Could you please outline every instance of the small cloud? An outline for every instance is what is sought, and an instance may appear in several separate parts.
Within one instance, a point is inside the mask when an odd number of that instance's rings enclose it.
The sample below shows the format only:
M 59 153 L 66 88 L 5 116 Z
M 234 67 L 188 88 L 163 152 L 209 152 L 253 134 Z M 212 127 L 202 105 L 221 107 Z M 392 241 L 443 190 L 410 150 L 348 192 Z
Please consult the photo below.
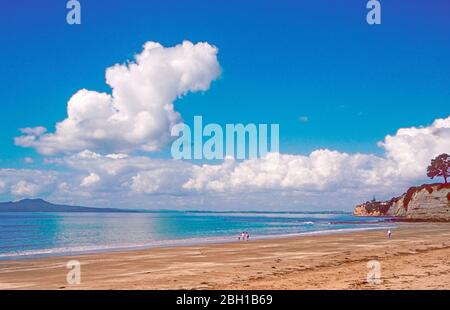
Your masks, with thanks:
M 107 158 L 114 159 L 123 159 L 128 158 L 128 155 L 127 154 L 123 154 L 119 153 L 120 154 L 110 154 L 106 155 Z
M 49 165 L 60 165 L 64 163 L 64 160 L 62 158 L 58 158 L 57 157 L 53 158 L 45 158 L 43 159 L 43 163 Z
M 34 162 L 33 158 L 29 157 L 25 157 L 24 159 L 24 163 L 26 164 L 30 164 L 34 163 Z
M 30 135 L 33 136 L 40 136 L 46 132 L 48 130 L 44 127 L 40 126 L 36 127 L 32 127 L 20 128 L 19 130 L 24 134 Z
M 310 119 L 306 116 L 300 116 L 299 119 L 299 121 L 303 123 L 307 123 L 309 120 Z
M 85 187 L 93 185 L 99 182 L 100 180 L 100 176 L 95 173 L 90 173 L 90 175 L 86 176 L 82 181 L 81 186 Z
M 28 196 L 28 197 L 37 195 L 40 189 L 38 185 L 33 183 L 22 180 L 17 183 L 17 184 L 12 186 L 11 189 L 11 193 L 15 196 Z

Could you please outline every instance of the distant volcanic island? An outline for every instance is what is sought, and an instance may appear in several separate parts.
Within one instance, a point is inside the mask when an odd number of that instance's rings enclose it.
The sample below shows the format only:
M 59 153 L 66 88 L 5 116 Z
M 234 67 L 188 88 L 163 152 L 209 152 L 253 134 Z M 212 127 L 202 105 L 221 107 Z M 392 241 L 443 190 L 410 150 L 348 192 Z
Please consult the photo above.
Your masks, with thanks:
M 109 213 L 140 212 L 139 210 L 107 208 L 101 208 L 87 207 L 67 205 L 55 204 L 46 201 L 42 199 L 24 199 L 19 201 L 1 202 L 0 205 L 0 212 L 82 212 Z

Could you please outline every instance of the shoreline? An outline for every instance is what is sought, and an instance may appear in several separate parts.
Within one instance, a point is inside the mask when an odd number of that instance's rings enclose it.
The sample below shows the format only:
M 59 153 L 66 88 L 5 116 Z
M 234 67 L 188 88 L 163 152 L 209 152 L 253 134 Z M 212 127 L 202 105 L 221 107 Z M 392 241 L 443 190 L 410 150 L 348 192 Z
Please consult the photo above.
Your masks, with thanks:
M 46 257 L 22 260 L 0 260 L 0 289 L 120 289 L 228 289 L 232 290 L 257 289 L 450 289 L 450 225 L 446 223 L 399 223 L 393 230 L 393 239 L 386 238 L 384 231 L 376 230 L 326 235 L 302 236 L 228 243 L 151 249 L 54 257 Z M 78 260 L 81 264 L 81 285 L 67 285 L 66 278 L 68 270 L 66 265 L 69 260 Z M 372 260 L 378 260 L 381 265 L 381 285 L 368 284 L 366 280 L 368 271 L 367 263 Z
M 235 237 L 207 237 L 205 238 L 193 238 L 174 240 L 155 241 L 147 244 L 137 245 L 122 245 L 116 246 L 100 245 L 75 247 L 70 249 L 64 248 L 54 248 L 33 250 L 29 250 L 4 253 L 0 253 L 0 261 L 9 261 L 45 258 L 77 256 L 83 255 L 117 253 L 141 250 L 162 249 L 195 246 L 218 245 L 239 242 Z M 363 231 L 395 229 L 396 222 L 387 222 L 360 223 L 366 225 L 378 225 L 382 223 L 386 224 L 387 226 L 356 228 L 343 228 L 313 231 L 297 233 L 285 234 L 259 235 L 252 236 L 251 241 L 264 240 L 272 240 L 297 237 L 310 236 L 330 235 Z M 342 224 L 338 222 L 332 224 Z

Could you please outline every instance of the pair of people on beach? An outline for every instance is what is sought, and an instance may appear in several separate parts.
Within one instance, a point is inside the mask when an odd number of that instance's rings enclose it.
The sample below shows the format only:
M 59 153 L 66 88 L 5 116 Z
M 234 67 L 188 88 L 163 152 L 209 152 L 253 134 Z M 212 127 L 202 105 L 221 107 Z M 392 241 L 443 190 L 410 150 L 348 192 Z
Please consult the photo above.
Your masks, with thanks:
M 238 240 L 249 240 L 250 236 L 251 235 L 247 232 L 243 232 L 238 236 Z

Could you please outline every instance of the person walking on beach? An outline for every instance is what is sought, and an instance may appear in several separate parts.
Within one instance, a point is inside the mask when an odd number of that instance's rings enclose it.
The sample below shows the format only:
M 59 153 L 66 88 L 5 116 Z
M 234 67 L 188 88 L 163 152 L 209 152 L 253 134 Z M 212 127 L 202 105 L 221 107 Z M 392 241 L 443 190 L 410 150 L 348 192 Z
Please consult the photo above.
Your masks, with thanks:
M 387 233 L 387 237 L 390 239 L 392 237 L 392 233 L 391 230 L 388 230 Z
M 247 231 L 243 231 L 238 237 L 239 242 L 241 239 L 242 241 L 249 240 L 250 236 L 250 235 Z
M 245 239 L 245 232 L 241 232 L 241 233 L 238 238 L 238 240 L 240 240 L 244 241 Z

